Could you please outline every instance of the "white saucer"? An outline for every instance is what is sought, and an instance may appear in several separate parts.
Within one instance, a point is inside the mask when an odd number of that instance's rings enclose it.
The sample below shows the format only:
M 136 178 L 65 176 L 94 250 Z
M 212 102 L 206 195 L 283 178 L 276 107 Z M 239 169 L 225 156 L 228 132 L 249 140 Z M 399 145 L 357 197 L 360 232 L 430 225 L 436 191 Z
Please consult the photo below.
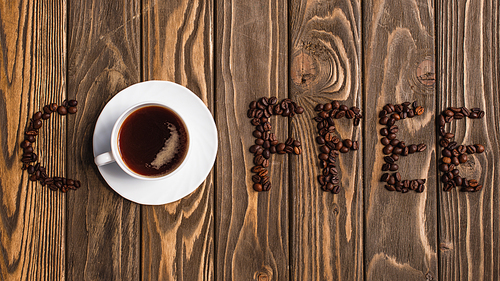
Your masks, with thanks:
M 93 139 L 93 149 L 94 157 L 111 150 L 110 144 L 111 132 L 114 124 L 123 111 L 137 103 L 147 101 L 162 101 L 172 106 L 180 115 L 185 116 L 184 120 L 188 126 L 192 126 L 193 130 L 190 134 L 190 142 L 192 142 L 192 150 L 184 165 L 176 173 L 165 179 L 153 181 L 139 180 L 128 175 L 115 163 L 97 167 L 110 187 L 123 197 L 136 203 L 148 205 L 160 205 L 176 201 L 186 196 L 192 192 L 205 180 L 213 165 L 216 157 L 218 141 L 216 125 L 210 112 L 202 101 L 193 93 L 183 86 L 167 81 L 148 81 L 135 84 L 121 91 L 108 102 L 100 114 L 95 127 Z

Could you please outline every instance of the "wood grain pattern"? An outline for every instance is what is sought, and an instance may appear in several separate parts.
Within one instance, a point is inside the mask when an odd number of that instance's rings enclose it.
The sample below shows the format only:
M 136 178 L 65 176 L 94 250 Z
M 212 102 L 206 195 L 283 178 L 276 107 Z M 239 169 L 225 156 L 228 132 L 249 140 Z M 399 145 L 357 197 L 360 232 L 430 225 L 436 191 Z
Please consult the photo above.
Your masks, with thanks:
M 213 1 L 190 0 L 164 1 L 160 2 L 147 0 L 143 2 L 143 66 L 144 80 L 168 80 L 184 85 L 198 95 L 213 113 Z M 214 187 L 213 174 L 211 173 L 200 187 L 190 195 L 176 202 L 160 206 L 142 206 L 142 280 L 214 280 Z
M 409 280 L 436 279 L 438 275 L 437 244 L 436 179 L 436 146 L 435 121 L 436 103 L 435 88 L 432 80 L 428 80 L 434 72 L 434 8 L 430 1 L 367 1 L 364 5 L 364 53 L 365 113 L 366 117 L 365 138 L 365 227 L 365 275 L 367 280 Z M 386 103 L 400 103 L 415 100 L 426 109 L 423 115 L 396 122 L 399 127 L 398 138 L 408 143 L 427 143 L 427 150 L 407 157 L 403 157 L 398 161 L 399 169 L 403 179 L 427 179 L 426 188 L 423 193 L 410 192 L 405 194 L 387 191 L 379 180 L 382 174 L 383 154 L 379 131 L 382 127 L 378 122 L 378 113 Z
M 27 173 L 22 171 L 20 160 L 22 152 L 19 145 L 24 138 L 24 131 L 33 113 L 42 109 L 45 104 L 52 102 L 62 102 L 66 93 L 64 87 L 65 83 L 66 59 L 65 45 L 66 5 L 64 1 L 11 1 L 0 4 L 0 125 L 0 153 L 1 157 L 0 166 L 0 238 L 2 253 L 0 261 L 0 280 L 28 280 L 55 279 L 64 274 L 65 244 L 65 196 L 57 192 L 52 192 L 38 183 L 28 182 Z M 65 137 L 65 118 L 58 117 L 45 121 L 40 131 L 35 148 L 42 165 L 48 167 L 48 174 L 64 174 L 66 144 Z
M 255 140 L 251 133 L 255 128 L 247 117 L 248 106 L 250 102 L 264 96 L 269 97 L 273 96 L 281 100 L 287 97 L 287 63 L 288 59 L 287 30 L 287 2 L 282 0 L 274 1 L 259 0 L 250 2 L 237 0 L 233 1 L 217 1 L 216 32 L 216 120 L 219 130 L 219 151 L 216 167 L 217 171 L 216 206 L 216 280 L 289 280 L 289 253 L 288 162 L 289 156 L 281 155 L 273 155 L 270 159 L 269 174 L 272 187 L 269 192 L 258 193 L 253 190 L 250 170 L 253 165 L 253 156 L 248 150 Z M 288 135 L 288 119 L 274 116 L 269 120 L 279 141 L 284 142 Z
M 446 126 L 447 131 L 455 132 L 455 140 L 460 144 L 483 144 L 486 148 L 485 153 L 470 156 L 468 162 L 459 166 L 460 174 L 468 179 L 475 178 L 485 187 L 479 192 L 469 194 L 454 190 L 449 193 L 441 193 L 439 204 L 440 210 L 440 280 L 498 280 L 500 276 L 500 254 L 499 250 L 500 216 L 498 183 L 500 179 L 500 169 L 498 165 L 500 158 L 499 122 L 500 116 L 498 110 L 500 73 L 499 32 L 499 1 L 437 1 L 438 12 L 438 66 L 442 71 L 439 77 L 438 98 L 439 96 L 438 110 L 443 110 L 449 106 L 479 107 L 485 111 L 485 118 L 478 120 L 469 119 L 454 121 L 451 126 Z
M 140 8 L 139 1 L 130 0 L 116 1 L 76 1 L 69 1 L 68 23 L 68 99 L 78 99 L 78 113 L 70 118 L 68 124 L 68 138 L 70 145 L 68 149 L 68 177 L 81 180 L 82 187 L 74 192 L 68 193 L 67 264 L 66 278 L 72 280 L 136 280 L 140 278 L 140 206 L 124 199 L 111 189 L 102 178 L 93 162 L 93 152 L 92 145 L 93 131 L 98 117 L 106 102 L 122 89 L 139 81 L 141 65 L 140 60 Z
M 290 3 L 290 36 L 291 40 L 290 53 L 290 96 L 306 109 L 304 114 L 296 116 L 291 122 L 291 135 L 302 141 L 303 155 L 292 159 L 292 171 L 301 171 L 291 173 L 291 209 L 292 227 L 291 233 L 292 255 L 292 280 L 363 280 L 363 155 L 362 150 L 341 154 L 337 161 L 341 183 L 341 192 L 335 195 L 321 190 L 316 177 L 321 173 L 318 161 L 319 147 L 315 141 L 317 134 L 316 123 L 313 119 L 316 115 L 314 108 L 317 104 L 338 100 L 341 104 L 362 108 L 361 69 L 361 4 L 357 1 L 319 1 L 297 0 Z M 350 139 L 362 142 L 362 131 L 361 126 L 354 127 L 352 120 L 342 119 L 335 122 L 340 139 Z

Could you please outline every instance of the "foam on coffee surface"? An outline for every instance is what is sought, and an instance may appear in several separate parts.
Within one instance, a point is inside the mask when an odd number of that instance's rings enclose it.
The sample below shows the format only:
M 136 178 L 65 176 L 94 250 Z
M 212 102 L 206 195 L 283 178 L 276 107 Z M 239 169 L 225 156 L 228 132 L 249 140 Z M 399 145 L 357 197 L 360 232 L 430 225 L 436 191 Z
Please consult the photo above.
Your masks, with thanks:
M 154 159 L 150 164 L 152 168 L 156 169 L 160 169 L 164 165 L 169 163 L 175 156 L 178 151 L 180 139 L 179 133 L 174 125 L 170 123 L 165 124 L 170 131 L 170 136 L 165 142 L 162 148 L 157 154 Z

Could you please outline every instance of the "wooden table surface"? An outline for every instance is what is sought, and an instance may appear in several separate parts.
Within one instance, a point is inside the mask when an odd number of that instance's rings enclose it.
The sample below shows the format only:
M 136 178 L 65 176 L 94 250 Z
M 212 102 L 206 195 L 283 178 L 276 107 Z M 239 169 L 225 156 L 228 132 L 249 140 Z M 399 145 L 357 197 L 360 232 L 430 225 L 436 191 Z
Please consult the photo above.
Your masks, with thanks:
M 61 0 L 15 1 L 0 2 L 0 213 L 0 280 L 387 280 L 500 280 L 500 136 L 499 132 L 500 4 L 498 0 L 384 0 L 379 1 L 273 0 L 182 0 L 168 1 L 134 0 L 109 1 Z M 174 81 L 191 89 L 209 108 L 218 126 L 219 150 L 214 168 L 200 188 L 182 200 L 161 206 L 141 206 L 122 198 L 107 185 L 93 163 L 92 140 L 95 123 L 103 107 L 117 92 L 134 83 L 153 79 Z M 272 155 L 269 170 L 272 189 L 259 194 L 252 189 L 253 155 L 247 150 L 254 143 L 253 128 L 246 112 L 250 102 L 264 96 L 291 99 L 306 109 L 304 113 L 291 118 L 271 117 L 274 134 L 283 142 L 289 135 L 302 142 L 302 155 Z M 385 104 L 416 100 L 426 109 L 423 115 L 399 123 L 399 137 L 408 143 L 427 143 L 427 150 L 398 161 L 404 179 L 422 178 L 427 180 L 425 192 L 388 192 L 379 181 L 383 159 L 378 113 Z M 341 193 L 322 192 L 316 180 L 321 171 L 318 165 L 314 106 L 335 100 L 361 108 L 364 119 L 356 128 L 346 119 L 336 121 L 339 136 L 359 141 L 361 150 L 340 155 L 337 163 L 340 171 Z M 441 156 L 435 119 L 448 106 L 480 107 L 486 114 L 483 119 L 453 122 L 451 128 L 459 144 L 484 144 L 486 152 L 473 155 L 459 169 L 464 176 L 477 179 L 485 186 L 479 193 L 443 192 L 437 167 Z M 80 180 L 82 185 L 77 191 L 55 192 L 28 179 L 28 173 L 21 171 L 21 143 L 29 117 L 48 103 L 66 100 L 75 99 L 79 102 L 77 115 L 50 118 L 42 127 L 35 149 L 49 176 L 61 175 Z

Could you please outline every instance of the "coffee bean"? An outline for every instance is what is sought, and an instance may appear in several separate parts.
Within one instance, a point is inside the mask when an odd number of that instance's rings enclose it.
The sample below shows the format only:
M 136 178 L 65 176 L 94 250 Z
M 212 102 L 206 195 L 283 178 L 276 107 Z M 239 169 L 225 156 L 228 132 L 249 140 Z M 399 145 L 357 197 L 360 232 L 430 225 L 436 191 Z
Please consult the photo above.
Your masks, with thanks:
M 385 125 L 389 126 L 389 127 L 394 125 L 396 121 L 394 118 L 390 118 L 387 122 L 387 124 Z
M 389 173 L 383 173 L 380 180 L 382 182 L 388 182 L 388 181 L 390 177 Z
M 387 104 L 382 108 L 386 111 L 387 111 L 388 114 L 393 112 L 395 110 L 395 106 L 392 104 Z
M 393 174 L 394 177 L 396 181 L 400 182 L 401 180 L 401 176 L 399 172 L 397 172 Z
M 34 143 L 36 140 L 37 139 L 33 136 L 26 136 L 25 139 L 32 143 Z
M 255 191 L 260 192 L 263 190 L 262 187 L 263 186 L 259 183 L 254 183 L 253 188 Z
M 380 130 L 380 134 L 383 136 L 387 136 L 389 133 L 388 129 L 387 128 L 383 128 Z
M 262 165 L 264 160 L 266 159 L 261 155 L 257 155 L 259 156 L 254 157 L 254 164 L 257 165 Z
M 439 143 L 440 143 L 440 146 L 442 147 L 446 147 L 450 144 L 449 143 L 448 139 L 444 138 L 442 138 Z
M 390 185 L 385 185 L 385 188 L 390 191 L 395 191 L 396 190 L 394 186 Z
M 359 148 L 359 146 L 358 141 L 354 141 L 352 144 L 352 145 L 351 149 L 354 150 L 358 150 Z
M 343 146 L 349 148 L 353 147 L 352 146 L 352 144 L 353 142 L 349 139 L 345 139 L 343 142 Z
M 479 185 L 478 181 L 474 179 L 470 179 L 469 181 L 468 179 L 468 186 L 472 187 L 473 188 L 478 186 Z
M 297 155 L 301 154 L 301 148 L 299 147 L 293 147 L 293 153 Z
M 270 151 L 267 149 L 265 149 L 262 154 L 262 155 L 265 159 L 269 159 L 270 157 Z
M 386 163 L 382 165 L 382 171 L 388 171 L 390 168 L 390 164 L 388 163 Z
M 439 166 L 439 170 L 443 172 L 448 172 L 449 170 L 449 165 L 445 163 L 441 163 Z
M 349 148 L 345 146 L 342 147 L 338 150 L 342 153 L 346 153 L 349 152 Z
M 395 161 L 393 157 L 391 156 L 385 156 L 384 159 L 385 162 L 390 164 L 394 164 Z
M 257 173 L 258 173 L 263 170 L 262 166 L 254 166 L 251 170 L 252 172 Z
M 448 174 L 443 174 L 441 177 L 441 182 L 446 183 L 451 179 L 446 175 Z
M 457 176 L 453 178 L 454 182 L 455 182 L 456 186 L 462 186 L 463 181 L 461 177 L 459 176 Z
M 419 152 L 422 152 L 426 150 L 427 146 L 428 145 L 421 143 L 423 144 L 419 144 L 417 147 L 417 151 Z
M 387 155 L 391 154 L 393 150 L 394 147 L 393 146 L 389 144 L 390 145 L 386 145 L 383 150 L 383 153 Z
M 50 111 L 53 112 L 57 111 L 58 106 L 57 105 L 56 103 L 51 103 L 49 106 Z
M 256 131 L 253 131 L 252 135 L 256 138 L 262 138 L 262 132 L 258 130 L 254 130 Z
M 391 133 L 386 137 L 390 140 L 392 140 L 396 138 L 396 134 L 395 133 Z
M 396 164 L 391 164 L 389 170 L 392 171 L 397 171 L 399 168 L 400 167 Z
M 255 183 L 260 183 L 261 179 L 262 178 L 258 175 L 253 175 L 252 177 L 252 181 Z
M 251 146 L 249 150 L 251 153 L 255 153 L 260 147 L 261 149 L 261 146 L 257 144 L 252 146 Z M 262 142 L 263 144 L 263 140 L 260 139 Z
M 77 100 L 70 100 L 68 103 L 69 106 L 74 107 L 78 105 L 78 104 Z
M 27 140 L 23 140 L 25 141 L 21 142 L 21 148 L 26 148 L 31 146 L 31 142 Z
M 444 137 L 448 139 L 453 139 L 455 135 L 452 133 L 446 133 Z
M 393 151 L 391 152 L 395 155 L 397 155 L 402 154 L 403 150 L 402 148 L 398 147 L 394 147 Z
M 418 150 L 418 146 L 414 144 L 413 144 L 409 146 L 409 152 L 410 154 L 414 153 Z
M 443 114 L 447 116 L 452 116 L 456 114 L 452 111 L 448 109 L 443 112 Z
M 67 110 L 66 107 L 62 106 L 59 106 L 57 110 L 57 112 L 61 115 L 65 115 L 67 114 Z
M 42 115 L 42 119 L 45 120 L 49 119 L 51 115 L 48 113 L 46 113 Z
M 389 129 L 389 133 L 396 134 L 398 131 L 398 127 L 397 125 L 393 125 L 388 128 Z
M 422 115 L 424 113 L 425 109 L 421 106 L 417 106 L 415 109 L 415 114 L 418 115 Z
M 384 146 L 389 145 L 391 140 L 390 140 L 386 137 L 385 137 L 381 139 L 381 142 Z
M 485 147 L 483 145 L 479 144 L 475 144 L 474 146 L 476 150 L 476 153 L 481 153 L 485 151 Z
M 322 153 L 326 153 L 326 154 L 330 152 L 330 148 L 328 146 L 324 145 L 319 148 L 319 149 Z
M 452 155 L 452 151 L 448 149 L 443 149 L 441 153 L 443 155 L 441 156 L 447 157 L 451 157 Z
M 40 111 L 36 112 L 33 116 L 33 120 L 38 120 L 42 118 L 43 113 Z
M 472 154 L 476 153 L 476 147 L 473 145 L 468 145 L 466 148 L 466 150 L 468 154 Z
M 467 161 L 468 159 L 467 154 L 461 154 L 458 158 L 459 162 L 462 163 L 468 162 Z
M 345 115 L 345 111 L 339 111 L 335 116 L 336 119 L 340 119 L 344 117 Z
M 438 120 L 438 125 L 441 127 L 445 126 L 446 122 L 445 121 L 445 117 L 443 115 L 439 115 Z
M 409 189 L 412 190 L 416 190 L 418 188 L 419 184 L 416 180 L 412 180 L 410 183 L 410 185 Z
M 456 187 L 456 183 L 455 185 L 454 181 L 448 181 L 444 183 L 443 191 L 448 192 L 452 190 L 452 189 Z
M 34 120 L 33 123 L 33 127 L 34 129 L 38 129 L 42 127 L 42 121 L 38 119 L 39 120 Z
M 387 116 L 383 116 L 385 117 L 380 118 L 379 123 L 382 125 L 386 125 L 388 123 L 389 119 L 389 117 Z

